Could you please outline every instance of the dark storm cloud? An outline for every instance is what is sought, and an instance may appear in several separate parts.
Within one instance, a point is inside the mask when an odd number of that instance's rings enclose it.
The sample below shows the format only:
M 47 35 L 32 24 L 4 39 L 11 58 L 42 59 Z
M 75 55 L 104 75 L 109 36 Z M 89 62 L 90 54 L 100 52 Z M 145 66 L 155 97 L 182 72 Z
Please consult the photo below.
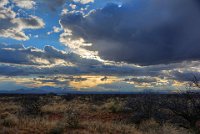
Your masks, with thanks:
M 61 25 L 66 29 L 72 30 L 73 38 L 84 38 L 86 42 L 90 42 L 94 45 L 85 49 L 98 51 L 100 56 L 105 59 L 117 61 L 123 61 L 125 62 L 143 65 L 164 64 L 179 62 L 187 60 L 200 60 L 200 4 L 199 0 L 168 0 L 164 1 L 156 0 L 135 0 L 133 1 L 128 1 L 121 7 L 114 4 L 110 4 L 103 8 L 92 12 L 88 15 L 83 17 L 82 14 L 74 13 L 69 13 L 61 17 Z

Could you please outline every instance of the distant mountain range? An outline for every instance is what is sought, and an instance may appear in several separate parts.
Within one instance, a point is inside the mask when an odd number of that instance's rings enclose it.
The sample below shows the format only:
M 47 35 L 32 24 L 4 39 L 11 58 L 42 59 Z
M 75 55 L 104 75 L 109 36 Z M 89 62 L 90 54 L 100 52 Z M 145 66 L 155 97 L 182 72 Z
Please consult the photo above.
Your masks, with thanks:
M 46 86 L 42 86 L 44 87 L 34 88 L 25 88 L 25 89 L 23 88 L 15 90 L 4 90 L 0 91 L 0 93 L 4 93 L 19 94 L 43 94 L 54 93 L 58 94 L 67 92 L 67 89 L 58 88 L 54 87 Z
M 170 92 L 169 90 L 163 91 L 165 90 L 159 91 L 154 91 L 153 89 L 149 90 L 145 90 L 138 92 L 131 92 L 115 91 L 77 91 L 77 90 L 61 88 L 57 87 L 43 86 L 44 87 L 34 88 L 25 88 L 24 90 L 24 88 L 16 90 L 4 90 L 0 91 L 0 94 L 47 94 L 51 93 L 60 94 L 69 94 L 67 93 L 74 94 L 143 94 L 147 93 L 156 94 L 170 94 L 175 92 Z

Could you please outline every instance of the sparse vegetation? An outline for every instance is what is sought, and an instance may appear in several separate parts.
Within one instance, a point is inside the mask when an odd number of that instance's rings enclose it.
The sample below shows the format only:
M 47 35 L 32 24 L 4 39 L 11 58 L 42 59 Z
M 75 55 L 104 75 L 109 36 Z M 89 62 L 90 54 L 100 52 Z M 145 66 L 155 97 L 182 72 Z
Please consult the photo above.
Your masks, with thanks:
M 187 92 L 183 94 L 160 95 L 156 94 L 126 95 L 96 95 L 99 97 L 94 97 L 95 95 L 69 95 L 70 99 L 67 99 L 67 96 L 47 95 L 32 95 L 4 96 L 0 98 L 0 134 L 8 133 L 11 134 L 20 133 L 63 134 L 67 133 L 84 134 L 198 134 L 200 126 L 199 113 L 199 98 L 200 94 L 196 93 Z M 100 100 L 96 99 L 100 97 Z

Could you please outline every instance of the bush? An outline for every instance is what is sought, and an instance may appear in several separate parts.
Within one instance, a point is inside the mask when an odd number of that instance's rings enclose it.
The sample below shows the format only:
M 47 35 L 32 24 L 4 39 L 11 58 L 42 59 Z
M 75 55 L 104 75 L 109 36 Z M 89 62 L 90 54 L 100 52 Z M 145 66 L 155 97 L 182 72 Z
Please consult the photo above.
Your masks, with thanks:
M 131 121 L 137 124 L 138 124 L 143 121 L 146 120 L 150 119 L 154 117 L 156 113 L 155 110 L 156 112 L 159 108 L 158 102 L 159 102 L 158 98 L 152 94 L 143 94 L 143 95 L 133 98 L 129 98 L 127 101 L 126 105 L 125 106 L 131 109 L 132 109 L 133 115 L 134 116 L 130 119 L 132 119 Z
M 164 100 L 164 104 L 163 106 L 171 110 L 174 114 L 175 118 L 179 117 L 180 118 L 178 123 L 182 126 L 186 128 L 191 128 L 197 132 L 198 133 L 200 132 L 199 128 L 196 125 L 197 123 L 200 119 L 200 95 L 199 93 L 191 92 L 188 91 L 188 92 L 181 93 L 177 95 L 177 96 L 173 98 Z M 185 120 L 185 122 L 189 122 L 183 124 L 183 120 Z M 178 121 L 177 119 L 176 121 Z M 173 121 L 172 123 L 174 123 Z
M 44 101 L 41 100 L 40 97 L 36 96 L 31 96 L 33 97 L 28 96 L 30 97 L 26 97 L 22 99 L 21 104 L 23 108 L 22 113 L 26 115 L 36 115 L 34 116 L 39 115 L 41 115 L 42 111 L 41 113 L 41 107 L 45 104 Z
M 64 127 L 61 125 L 59 124 L 53 128 L 49 131 L 49 134 L 63 134 L 64 132 Z
M 123 112 L 124 110 L 124 104 L 120 101 L 116 99 L 113 99 L 109 100 L 109 102 L 105 103 L 103 107 L 104 108 L 108 110 L 109 112 L 116 113 Z
M 15 115 L 9 114 L 4 114 L 7 116 L 4 116 L 1 120 L 1 124 L 6 127 L 13 127 L 17 125 L 18 123 L 18 119 Z
M 71 107 L 69 107 L 65 115 L 66 125 L 67 127 L 74 128 L 78 128 L 80 125 L 79 114 L 80 116 L 79 112 Z
M 144 132 L 147 132 L 153 129 L 153 130 L 157 131 L 158 130 L 160 125 L 159 126 L 159 122 L 158 124 L 154 119 L 149 119 L 151 120 L 142 121 L 139 126 L 139 129 Z
M 0 119 L 4 119 L 12 115 L 10 114 L 12 113 L 6 112 L 0 114 Z

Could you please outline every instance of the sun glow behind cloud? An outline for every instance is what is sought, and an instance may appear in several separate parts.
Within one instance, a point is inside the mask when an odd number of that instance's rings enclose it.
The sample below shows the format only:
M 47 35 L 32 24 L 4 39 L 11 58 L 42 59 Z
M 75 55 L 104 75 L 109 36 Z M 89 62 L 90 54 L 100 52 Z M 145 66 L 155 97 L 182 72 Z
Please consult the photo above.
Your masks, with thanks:
M 83 79 L 81 80 L 70 81 L 69 83 L 69 87 L 70 86 L 78 90 L 82 89 L 93 88 L 97 87 L 98 85 L 107 84 L 111 84 L 115 82 L 120 81 L 120 78 L 119 78 L 112 76 L 79 76 L 74 78 Z

